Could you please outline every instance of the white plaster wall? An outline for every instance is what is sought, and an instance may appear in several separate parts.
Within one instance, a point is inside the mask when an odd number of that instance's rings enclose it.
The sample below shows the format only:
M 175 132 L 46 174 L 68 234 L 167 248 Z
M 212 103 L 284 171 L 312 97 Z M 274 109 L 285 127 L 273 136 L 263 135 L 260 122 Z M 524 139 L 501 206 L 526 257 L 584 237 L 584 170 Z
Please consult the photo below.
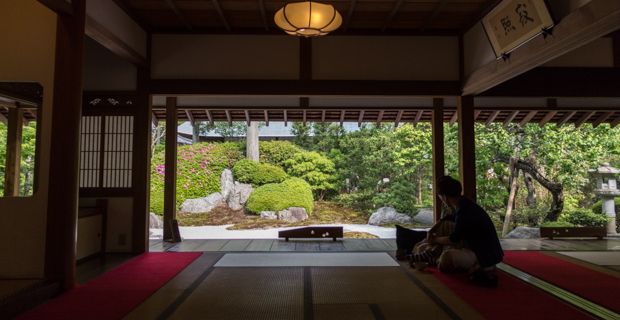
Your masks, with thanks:
M 121 58 L 86 35 L 85 41 L 83 79 L 83 90 L 88 91 L 135 91 L 137 79 L 137 68 L 132 64 Z
M 111 0 L 88 0 L 86 10 L 87 15 L 100 24 L 132 48 L 138 53 L 146 58 L 147 46 L 147 33 L 130 17 Z
M 613 40 L 610 36 L 604 38 L 600 38 L 567 53 L 562 56 L 557 58 L 542 65 L 542 67 L 614 67 L 613 44 Z
M 299 38 L 283 35 L 274 36 L 218 35 L 173 35 L 157 34 L 152 36 L 152 64 L 151 73 L 153 79 L 299 79 Z
M 53 98 L 56 21 L 56 14 L 35 0 L 1 0 L 0 5 L 0 81 L 32 81 L 40 83 L 43 87 L 44 93 L 42 112 L 40 112 L 38 126 L 42 130 L 39 153 L 38 174 L 35 178 L 38 182 L 38 189 L 32 197 L 0 197 L 0 278 L 42 278 L 44 270 L 45 244 L 49 175 L 49 163 L 51 127 L 51 113 Z M 57 184 L 52 187 L 62 187 Z
M 312 39 L 312 79 L 319 80 L 408 80 L 432 81 L 439 80 L 454 81 L 459 79 L 458 37 L 375 37 L 336 36 Z

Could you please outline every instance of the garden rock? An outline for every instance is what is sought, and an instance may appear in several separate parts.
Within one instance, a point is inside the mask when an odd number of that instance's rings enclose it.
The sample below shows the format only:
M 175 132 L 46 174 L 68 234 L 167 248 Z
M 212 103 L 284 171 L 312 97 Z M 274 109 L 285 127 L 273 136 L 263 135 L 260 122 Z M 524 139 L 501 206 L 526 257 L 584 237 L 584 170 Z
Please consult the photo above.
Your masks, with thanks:
M 413 219 L 409 216 L 402 213 L 398 213 L 394 208 L 390 207 L 380 207 L 376 212 L 372 214 L 368 222 L 369 225 L 377 225 L 377 226 L 390 223 L 405 224 L 413 224 Z
M 518 227 L 505 236 L 505 238 L 526 238 L 531 239 L 536 238 L 540 238 L 540 229 L 538 228 L 526 227 Z
M 223 201 L 227 201 L 227 200 L 229 196 L 233 192 L 234 188 L 233 175 L 232 171 L 228 169 L 224 169 L 221 174 L 221 180 L 220 178 L 221 186 L 221 191 L 220 191 Z
M 159 229 L 163 229 L 163 222 L 155 213 L 151 212 L 149 214 L 149 228 Z
M 224 202 L 220 193 L 216 192 L 211 194 L 206 197 L 199 198 L 195 199 L 189 199 L 185 200 L 181 206 L 180 210 L 187 213 L 197 213 L 208 212 L 212 210 L 216 206 Z
M 277 214 L 278 219 L 288 222 L 299 222 L 304 221 L 308 219 L 308 215 L 305 208 L 297 207 L 290 207 L 290 208 L 283 210 L 279 211 Z
M 276 215 L 275 211 L 264 211 L 260 212 L 260 217 L 263 219 L 278 219 L 277 215 Z
M 249 184 L 245 184 L 237 182 L 234 183 L 234 187 L 228 198 L 226 202 L 231 209 L 236 210 L 243 208 L 247 200 L 250 195 L 255 189 Z
M 424 225 L 433 225 L 434 223 L 434 214 L 433 210 L 425 209 L 420 209 L 420 211 L 415 215 L 414 220 Z

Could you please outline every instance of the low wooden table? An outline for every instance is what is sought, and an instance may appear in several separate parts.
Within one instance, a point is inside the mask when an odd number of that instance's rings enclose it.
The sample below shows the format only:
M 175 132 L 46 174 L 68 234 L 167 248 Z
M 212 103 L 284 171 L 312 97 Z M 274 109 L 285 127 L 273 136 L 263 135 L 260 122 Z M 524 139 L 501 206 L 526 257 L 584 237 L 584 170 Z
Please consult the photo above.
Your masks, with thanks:
M 336 238 L 343 238 L 343 227 L 305 227 L 291 230 L 281 231 L 280 230 L 278 238 L 285 238 L 285 241 L 289 241 L 289 238 L 333 238 L 333 241 L 336 241 Z
M 598 239 L 602 239 L 607 236 L 606 227 L 540 227 L 540 233 L 541 237 L 547 237 L 548 239 L 552 239 L 558 237 L 595 237 Z

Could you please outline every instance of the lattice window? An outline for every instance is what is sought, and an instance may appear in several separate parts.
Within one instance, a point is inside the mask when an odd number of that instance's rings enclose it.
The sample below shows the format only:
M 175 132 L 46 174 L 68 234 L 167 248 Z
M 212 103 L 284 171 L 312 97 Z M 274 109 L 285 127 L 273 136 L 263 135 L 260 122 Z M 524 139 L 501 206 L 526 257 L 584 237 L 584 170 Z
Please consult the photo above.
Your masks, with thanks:
M 123 189 L 132 187 L 133 135 L 133 116 L 82 116 L 82 132 L 80 182 L 80 188 L 90 188 Z

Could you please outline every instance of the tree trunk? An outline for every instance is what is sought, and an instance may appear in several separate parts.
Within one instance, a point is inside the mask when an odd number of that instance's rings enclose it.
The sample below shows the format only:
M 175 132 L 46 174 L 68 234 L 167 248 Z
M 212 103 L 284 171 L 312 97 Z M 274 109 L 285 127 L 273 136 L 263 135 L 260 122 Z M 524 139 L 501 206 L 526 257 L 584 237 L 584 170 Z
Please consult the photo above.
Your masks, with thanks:
M 246 142 L 247 140 L 247 158 L 257 162 L 259 162 L 259 127 L 258 122 L 252 121 L 247 127 Z
M 539 172 L 534 164 L 522 159 L 517 159 L 516 168 L 521 170 L 525 173 L 530 174 L 532 178 L 538 182 L 552 194 L 552 202 L 549 210 L 545 218 L 545 221 L 556 221 L 562 212 L 564 204 L 563 188 L 562 184 L 553 182 L 549 180 Z M 496 156 L 491 162 L 499 162 L 510 163 L 509 158 Z
M 503 226 L 502 237 L 504 237 L 507 235 L 510 222 L 511 214 L 514 207 L 514 201 L 516 194 L 517 185 L 519 170 L 515 168 L 515 166 L 517 159 L 513 157 L 509 160 L 510 170 L 510 190 L 508 203 L 505 217 Z
M 524 171 L 523 178 L 524 182 L 526 186 L 528 193 L 526 200 L 526 204 L 529 206 L 534 205 L 537 203 L 536 192 L 535 187 L 533 183 L 532 177 L 529 173 L 525 172 Z
M 420 167 L 418 169 L 418 180 L 417 182 L 418 186 L 417 195 L 418 201 L 418 205 L 421 205 L 422 203 L 422 190 L 423 176 L 423 172 L 420 165 Z
M 199 124 L 198 122 L 194 122 L 193 126 L 192 135 L 192 142 L 194 143 L 198 143 L 199 141 L 199 128 L 200 130 Z

